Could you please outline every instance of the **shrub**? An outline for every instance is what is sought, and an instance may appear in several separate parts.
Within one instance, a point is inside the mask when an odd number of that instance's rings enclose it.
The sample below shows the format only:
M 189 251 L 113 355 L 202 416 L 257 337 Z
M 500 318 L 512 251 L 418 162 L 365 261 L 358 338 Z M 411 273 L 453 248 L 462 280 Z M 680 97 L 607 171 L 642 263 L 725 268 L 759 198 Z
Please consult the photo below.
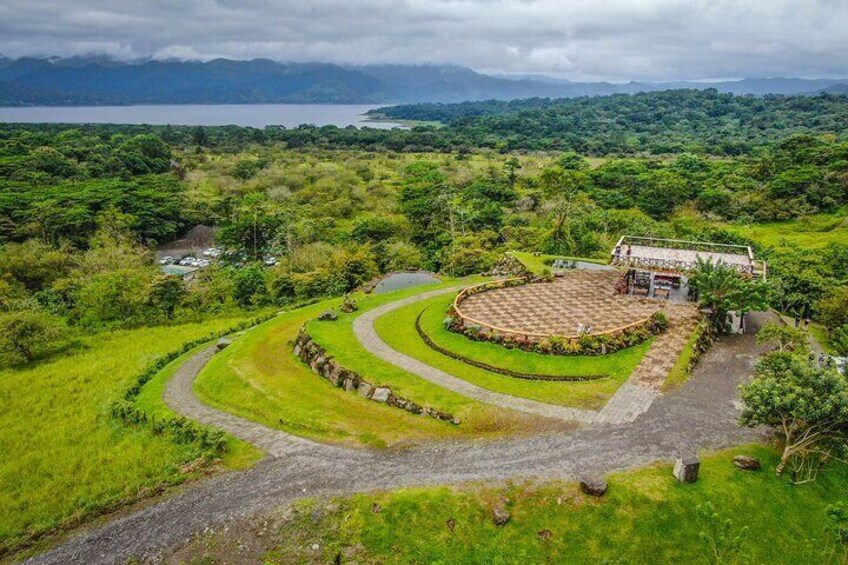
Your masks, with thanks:
M 0 318 L 0 352 L 5 353 L 12 362 L 31 362 L 47 351 L 57 346 L 62 339 L 64 334 L 60 320 L 54 316 L 40 311 L 26 310 L 3 314 Z
M 669 325 L 669 320 L 667 316 L 664 312 L 660 311 L 655 311 L 651 316 L 649 320 L 649 327 L 650 331 L 656 334 L 660 333 L 668 329 Z

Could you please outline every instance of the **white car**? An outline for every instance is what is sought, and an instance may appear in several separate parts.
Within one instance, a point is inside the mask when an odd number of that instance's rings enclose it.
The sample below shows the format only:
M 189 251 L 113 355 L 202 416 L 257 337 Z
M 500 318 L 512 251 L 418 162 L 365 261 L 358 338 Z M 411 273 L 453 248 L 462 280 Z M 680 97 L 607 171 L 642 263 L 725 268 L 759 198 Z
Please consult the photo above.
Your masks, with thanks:
M 264 260 L 264 264 L 267 266 L 275 266 L 278 262 L 278 260 L 274 257 L 266 257 Z
M 217 248 L 209 248 L 202 252 L 202 254 L 206 257 L 217 258 L 220 254 L 220 250 Z
M 166 256 L 159 260 L 159 264 L 162 265 L 170 265 L 174 263 L 174 258 L 170 256 Z
M 194 257 L 185 257 L 179 261 L 179 265 L 182 266 L 191 266 L 192 262 L 196 260 Z

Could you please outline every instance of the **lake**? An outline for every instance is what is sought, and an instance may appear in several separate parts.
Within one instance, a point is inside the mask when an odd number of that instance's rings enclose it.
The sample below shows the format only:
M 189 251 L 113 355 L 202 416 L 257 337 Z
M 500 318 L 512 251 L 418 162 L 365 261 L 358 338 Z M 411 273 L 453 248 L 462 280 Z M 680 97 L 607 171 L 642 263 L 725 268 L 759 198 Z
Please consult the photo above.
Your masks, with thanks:
M 303 124 L 369 127 L 383 129 L 403 126 L 397 123 L 369 121 L 364 113 L 379 106 L 371 105 L 299 104 L 246 104 L 242 105 L 163 105 L 40 107 L 0 107 L 0 122 L 17 123 L 87 123 L 177 125 L 229 125 L 248 126 L 260 128 L 271 125 L 294 127 Z

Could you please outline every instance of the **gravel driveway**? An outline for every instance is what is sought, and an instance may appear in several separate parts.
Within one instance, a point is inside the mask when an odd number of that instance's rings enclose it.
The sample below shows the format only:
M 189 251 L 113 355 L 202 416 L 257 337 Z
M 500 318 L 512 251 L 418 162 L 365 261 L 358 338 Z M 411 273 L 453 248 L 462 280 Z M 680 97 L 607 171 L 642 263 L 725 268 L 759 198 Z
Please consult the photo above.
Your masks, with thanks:
M 205 351 L 182 367 L 169 385 L 168 402 L 184 402 L 188 415 L 203 421 L 215 420 L 224 427 L 243 426 L 241 435 L 258 434 L 256 441 L 272 454 L 249 470 L 223 474 L 201 482 L 161 502 L 74 537 L 57 548 L 29 561 L 33 563 L 53 564 L 84 563 L 89 565 L 123 563 L 130 559 L 153 560 L 207 528 L 216 528 L 231 520 L 257 515 L 277 508 L 302 497 L 408 486 L 513 478 L 572 479 L 584 474 L 604 474 L 673 458 L 676 454 L 707 448 L 718 448 L 757 439 L 755 432 L 738 428 L 737 385 L 748 377 L 761 350 L 753 335 L 725 337 L 703 357 L 692 378 L 679 390 L 659 398 L 636 420 L 623 425 L 595 424 L 567 433 L 551 433 L 528 438 L 431 444 L 400 452 L 374 452 L 326 446 L 292 437 L 205 407 L 191 396 L 190 384 L 210 355 Z M 768 316 L 754 314 L 752 326 L 759 326 Z

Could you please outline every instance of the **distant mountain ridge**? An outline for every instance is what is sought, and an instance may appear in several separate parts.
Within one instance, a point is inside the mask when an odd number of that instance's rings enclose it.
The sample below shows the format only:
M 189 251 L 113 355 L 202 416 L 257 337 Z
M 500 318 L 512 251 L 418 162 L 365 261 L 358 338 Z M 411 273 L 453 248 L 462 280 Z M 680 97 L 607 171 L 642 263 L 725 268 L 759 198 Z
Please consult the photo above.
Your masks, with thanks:
M 103 57 L 39 58 L 10 59 L 0 56 L 0 105 L 28 106 L 41 105 L 205 104 L 258 103 L 345 103 L 378 104 L 432 102 L 448 103 L 479 100 L 505 100 L 536 97 L 564 98 L 687 88 L 700 89 L 711 88 L 735 94 L 814 94 L 819 92 L 848 93 L 848 79 L 816 79 L 774 78 L 716 82 L 674 82 L 662 83 L 632 82 L 619 84 L 604 82 L 575 82 L 543 76 L 528 75 L 515 77 L 486 75 L 464 67 L 449 65 L 339 65 L 328 63 L 281 63 L 265 59 L 242 61 L 219 59 L 206 62 L 190 61 L 143 61 L 128 63 Z

